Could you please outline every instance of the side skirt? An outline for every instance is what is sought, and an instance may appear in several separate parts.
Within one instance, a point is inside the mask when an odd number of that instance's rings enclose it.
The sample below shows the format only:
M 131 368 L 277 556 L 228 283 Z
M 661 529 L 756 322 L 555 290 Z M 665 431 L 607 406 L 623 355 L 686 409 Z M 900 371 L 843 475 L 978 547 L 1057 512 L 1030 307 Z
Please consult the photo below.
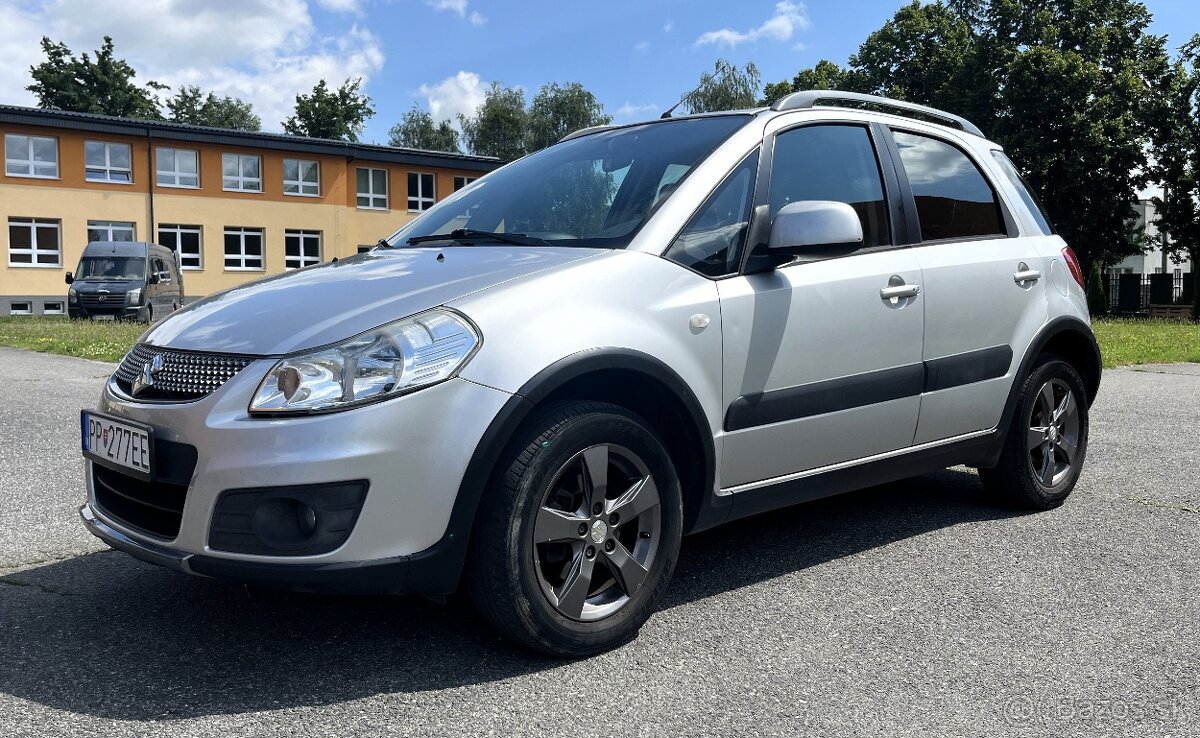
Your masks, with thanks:
M 733 499 L 732 511 L 725 522 L 805 502 L 916 476 L 959 464 L 987 467 L 996 463 L 1005 435 L 999 428 L 898 453 L 860 462 L 836 465 L 825 470 L 819 469 L 725 489 L 720 493 Z

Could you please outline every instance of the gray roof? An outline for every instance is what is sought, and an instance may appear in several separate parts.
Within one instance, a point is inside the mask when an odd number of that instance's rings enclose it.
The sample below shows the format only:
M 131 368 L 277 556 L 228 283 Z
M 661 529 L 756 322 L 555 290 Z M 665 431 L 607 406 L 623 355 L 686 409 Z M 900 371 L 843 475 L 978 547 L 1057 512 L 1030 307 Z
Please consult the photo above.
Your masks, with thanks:
M 422 150 L 271 133 L 251 132 L 163 121 L 153 121 L 96 114 L 6 105 L 0 105 L 0 123 L 16 124 L 122 135 L 249 147 L 283 151 L 342 156 L 366 160 L 487 172 L 503 164 L 498 158 Z

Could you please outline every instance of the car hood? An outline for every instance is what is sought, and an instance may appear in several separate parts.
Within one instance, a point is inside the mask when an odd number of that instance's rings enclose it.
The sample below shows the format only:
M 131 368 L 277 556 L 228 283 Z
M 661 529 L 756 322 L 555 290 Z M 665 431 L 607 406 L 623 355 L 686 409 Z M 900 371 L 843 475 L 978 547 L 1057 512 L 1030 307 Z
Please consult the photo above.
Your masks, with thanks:
M 602 253 L 595 249 L 461 246 L 449 248 L 382 249 L 266 279 L 209 296 L 188 306 L 152 328 L 142 339 L 145 343 L 168 348 L 262 356 L 287 354 L 333 343 L 483 289 Z

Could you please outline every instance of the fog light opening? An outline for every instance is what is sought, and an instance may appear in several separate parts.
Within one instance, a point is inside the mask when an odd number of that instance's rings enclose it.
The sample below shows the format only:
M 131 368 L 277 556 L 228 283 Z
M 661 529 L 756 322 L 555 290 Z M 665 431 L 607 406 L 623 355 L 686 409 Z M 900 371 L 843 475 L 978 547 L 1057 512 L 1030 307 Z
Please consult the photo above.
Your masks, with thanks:
M 317 514 L 315 509 L 309 505 L 299 501 L 297 506 L 298 522 L 301 534 L 306 539 L 310 538 L 317 532 Z
M 281 549 L 289 549 L 307 544 L 318 532 L 318 517 L 314 508 L 301 500 L 288 497 L 275 497 L 264 501 L 254 509 L 251 525 L 254 533 L 267 545 Z

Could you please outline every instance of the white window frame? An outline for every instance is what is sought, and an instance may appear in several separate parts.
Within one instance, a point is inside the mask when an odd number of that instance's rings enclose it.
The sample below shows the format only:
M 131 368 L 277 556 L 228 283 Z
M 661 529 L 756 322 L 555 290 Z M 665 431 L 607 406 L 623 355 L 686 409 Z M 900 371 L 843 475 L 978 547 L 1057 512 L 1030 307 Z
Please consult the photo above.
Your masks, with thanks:
M 243 154 L 224 152 L 222 156 L 222 191 L 262 193 L 262 157 L 254 154 Z M 225 175 L 225 166 L 227 157 L 236 157 L 238 162 L 238 175 Z M 245 175 L 245 164 L 246 160 L 255 160 L 258 164 L 258 176 L 254 177 Z M 232 187 L 228 185 L 228 180 L 234 180 L 238 186 Z M 246 187 L 250 183 L 256 184 L 255 188 Z
M 133 185 L 133 174 L 132 149 L 131 145 L 126 143 L 90 140 L 85 140 L 85 180 L 89 182 L 128 185 Z M 102 145 L 104 152 L 104 164 L 100 166 L 87 164 L 87 149 L 88 145 Z M 112 147 L 123 147 L 129 151 L 129 167 L 113 166 L 112 161 Z M 124 173 L 128 176 L 127 180 L 113 178 L 114 173 Z M 93 175 L 93 172 L 100 172 L 100 175 Z
M 200 154 L 198 150 L 173 147 L 156 147 L 156 185 L 162 187 L 188 189 L 200 189 Z M 181 171 L 179 166 L 181 153 L 193 154 L 196 165 L 195 173 Z M 161 156 L 164 151 L 172 151 L 175 165 L 173 169 L 163 169 L 161 162 Z M 180 184 L 182 177 L 195 177 L 196 184 Z M 171 181 L 164 181 L 164 176 L 168 177 Z
M 470 177 L 462 175 L 454 175 L 454 191 L 456 192 L 468 186 L 477 180 L 479 177 Z
M 130 235 L 129 242 L 137 241 L 136 222 L 120 221 L 108 221 L 90 220 L 86 222 L 89 233 L 89 242 L 96 241 L 107 241 L 111 242 L 119 240 L 113 237 L 114 232 L 119 231 L 128 231 Z M 97 239 L 90 239 L 90 233 L 91 230 L 103 231 L 107 231 L 107 238 Z
M 15 301 L 10 303 L 9 312 L 8 314 L 14 316 L 33 316 L 33 303 L 30 301 L 23 301 L 17 302 Z M 24 306 L 24 309 L 18 309 L 18 306 Z
M 356 167 L 356 191 L 358 187 L 358 171 L 368 171 L 368 192 L 358 191 L 355 196 L 358 209 L 377 210 L 388 210 L 390 193 L 389 173 L 387 169 L 364 167 Z M 376 172 L 383 174 L 384 190 L 382 195 L 374 191 L 375 177 Z M 363 205 L 357 198 L 368 198 L 368 205 Z M 382 206 L 376 204 L 376 200 L 382 200 Z
M 58 138 L 50 136 L 38 136 L 30 134 L 16 133 L 6 133 L 4 137 L 5 175 L 11 177 L 16 177 L 40 179 L 60 179 Z M 36 170 L 40 165 L 34 158 L 34 141 L 53 141 L 54 149 L 54 174 L 37 174 Z M 10 159 L 8 155 L 9 143 L 9 139 L 25 139 L 25 158 Z M 25 167 L 25 172 L 14 172 L 9 169 L 14 165 Z M 41 167 L 47 167 L 48 163 L 42 162 Z
M 65 307 L 62 301 L 43 302 L 42 315 L 61 315 L 65 314 Z
M 8 256 L 8 266 L 16 268 L 37 268 L 58 269 L 62 267 L 62 231 L 61 220 L 56 219 L 36 218 L 13 216 L 8 218 L 6 235 L 9 241 Z M 56 236 L 56 245 L 53 252 L 56 257 L 56 263 L 39 263 L 38 256 L 50 251 L 38 248 L 37 231 L 41 228 L 53 228 Z M 30 230 L 30 241 L 31 245 L 29 249 L 19 249 L 13 248 L 11 238 L 11 230 L 14 225 L 26 227 Z M 31 263 L 12 262 L 13 253 L 22 254 L 29 254 Z
M 407 203 L 409 212 L 423 212 L 436 205 L 436 174 L 429 172 L 417 172 L 408 172 L 408 192 Z M 426 176 L 431 184 L 431 191 L 426 194 L 424 184 Z M 417 191 L 415 196 L 412 189 L 412 177 L 416 175 Z
M 320 162 L 315 160 L 295 159 L 283 159 L 283 169 L 284 173 L 283 188 L 283 195 L 299 197 L 321 197 L 320 184 L 321 180 L 320 171 Z M 316 175 L 315 182 L 304 178 L 304 165 L 312 165 Z M 294 163 L 297 167 L 298 179 L 288 179 L 286 175 L 289 163 Z M 294 187 L 296 191 L 289 191 L 289 186 Z
M 226 226 L 223 232 L 222 247 L 224 271 L 232 271 L 261 272 L 265 271 L 265 229 L 257 227 Z M 260 254 L 256 256 L 247 254 L 246 249 L 246 239 L 247 235 L 257 235 L 260 240 Z M 231 235 L 239 237 L 239 253 L 231 255 L 227 250 L 226 239 Z M 250 259 L 257 259 L 261 262 L 259 266 L 246 266 L 246 262 Z M 242 266 L 229 266 L 227 262 L 231 258 L 238 259 Z
M 293 270 L 320 263 L 322 259 L 323 241 L 322 231 L 316 230 L 309 230 L 287 229 L 285 233 L 285 270 Z M 299 247 L 299 254 L 295 256 L 288 253 L 288 242 L 294 239 Z M 306 254 L 306 246 L 310 246 L 315 241 L 316 251 L 315 256 Z
M 204 271 L 203 227 L 199 225 L 179 224 L 159 224 L 159 244 L 165 246 L 175 254 L 176 263 L 181 271 Z M 193 254 L 183 252 L 182 235 L 186 233 L 197 235 L 197 252 Z M 164 233 L 173 234 L 176 248 L 172 249 L 161 242 Z M 185 264 L 184 259 L 195 258 L 198 264 L 194 266 Z

